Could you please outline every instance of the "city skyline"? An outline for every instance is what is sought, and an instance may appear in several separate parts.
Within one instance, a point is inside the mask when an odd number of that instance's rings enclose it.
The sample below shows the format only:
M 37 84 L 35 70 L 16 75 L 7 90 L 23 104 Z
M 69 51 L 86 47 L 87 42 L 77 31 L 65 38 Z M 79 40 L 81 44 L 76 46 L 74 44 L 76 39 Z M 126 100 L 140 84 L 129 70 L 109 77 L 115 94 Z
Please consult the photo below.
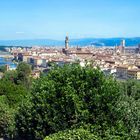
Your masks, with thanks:
M 129 0 L 126 1 L 118 0 L 117 1 L 111 0 L 106 1 L 102 0 L 88 0 L 84 1 L 76 0 L 67 1 L 61 0 L 62 1 L 54 0 L 19 0 L 5 0 L 0 2 L 0 15 L 1 19 L 0 26 L 0 40 L 11 39 L 9 40 L 22 39 L 46 39 L 44 38 L 51 39 L 62 40 L 67 33 L 71 38 L 87 38 L 91 37 L 95 38 L 122 37 L 140 37 L 140 32 L 139 28 L 140 20 L 138 17 L 138 10 L 140 5 L 140 1 L 136 0 L 133 1 Z

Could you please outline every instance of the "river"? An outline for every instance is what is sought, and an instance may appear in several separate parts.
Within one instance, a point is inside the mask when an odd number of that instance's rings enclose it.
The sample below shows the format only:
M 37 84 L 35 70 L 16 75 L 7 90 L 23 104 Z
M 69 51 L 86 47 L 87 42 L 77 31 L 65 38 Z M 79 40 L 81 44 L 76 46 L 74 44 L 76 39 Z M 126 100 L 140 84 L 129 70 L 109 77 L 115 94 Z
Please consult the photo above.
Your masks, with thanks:
M 8 58 L 0 57 L 0 66 L 9 65 L 10 67 L 10 69 L 15 69 L 17 66 L 18 65 L 12 62 L 12 58 Z

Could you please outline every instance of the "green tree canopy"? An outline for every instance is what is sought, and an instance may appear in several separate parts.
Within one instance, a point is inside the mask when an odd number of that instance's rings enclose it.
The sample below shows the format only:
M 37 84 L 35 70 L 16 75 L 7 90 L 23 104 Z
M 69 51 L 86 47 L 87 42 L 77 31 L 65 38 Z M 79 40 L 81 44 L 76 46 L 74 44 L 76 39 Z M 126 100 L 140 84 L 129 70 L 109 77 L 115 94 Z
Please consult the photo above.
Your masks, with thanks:
M 0 66 L 0 72 L 1 72 L 5 73 L 6 71 L 6 66 Z
M 52 135 L 46 137 L 44 140 L 100 140 L 100 138 L 96 136 L 89 131 L 87 130 L 82 129 L 84 128 L 78 128 L 80 129 L 75 129 L 63 131 L 61 131 Z
M 102 126 L 105 121 L 109 125 L 115 124 L 113 113 L 113 110 L 116 105 L 116 101 L 119 96 L 119 89 L 118 85 L 116 81 L 109 77 L 105 77 L 103 73 L 99 69 L 95 69 L 90 67 L 82 68 L 78 65 L 66 65 L 63 67 L 57 67 L 52 70 L 47 76 L 48 77 L 41 78 L 35 82 L 32 92 L 32 96 L 30 100 L 30 106 L 25 103 L 20 109 L 16 119 L 16 125 L 18 132 L 19 136 L 25 139 L 38 139 L 38 140 L 42 139 L 47 135 L 63 130 L 68 129 L 75 125 L 85 123 L 98 124 Z
M 28 92 L 23 86 L 19 85 L 17 85 L 13 83 L 10 81 L 1 80 L 0 83 L 0 95 L 4 95 L 7 102 L 8 105 L 9 103 L 9 106 L 14 107 L 19 106 L 17 105 L 21 104 L 22 100 L 27 96 Z
M 6 99 L 4 95 L 2 96 L 0 96 L 0 137 L 4 137 L 5 136 L 8 129 L 9 127 L 10 129 L 8 130 L 12 129 L 10 130 L 14 129 L 12 128 L 12 124 L 14 121 L 14 112 L 9 106 L 7 102 L 6 104 Z M 10 132 L 9 133 L 10 135 Z M 7 134 L 8 136 L 8 133 Z
M 17 82 L 20 84 L 22 84 L 28 88 L 29 87 L 31 83 L 30 82 L 31 67 L 29 64 L 28 64 L 24 62 L 20 62 L 17 67 Z

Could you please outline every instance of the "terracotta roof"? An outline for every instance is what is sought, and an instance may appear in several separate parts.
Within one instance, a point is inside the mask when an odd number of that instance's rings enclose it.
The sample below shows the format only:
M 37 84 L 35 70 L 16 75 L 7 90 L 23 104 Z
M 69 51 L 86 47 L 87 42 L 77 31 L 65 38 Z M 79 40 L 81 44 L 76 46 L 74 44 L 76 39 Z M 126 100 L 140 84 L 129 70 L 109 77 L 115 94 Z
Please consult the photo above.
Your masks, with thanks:
M 140 69 L 129 69 L 128 72 L 140 72 Z

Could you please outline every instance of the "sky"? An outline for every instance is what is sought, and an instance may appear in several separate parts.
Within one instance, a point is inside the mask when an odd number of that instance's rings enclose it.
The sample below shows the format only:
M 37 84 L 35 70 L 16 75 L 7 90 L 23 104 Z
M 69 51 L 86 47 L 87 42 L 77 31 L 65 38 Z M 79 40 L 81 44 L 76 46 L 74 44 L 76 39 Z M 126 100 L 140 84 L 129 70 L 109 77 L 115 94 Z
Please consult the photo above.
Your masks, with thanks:
M 140 20 L 139 16 L 140 6 L 140 0 L 0 0 L 0 40 L 7 40 L 12 39 L 10 40 L 23 39 L 55 39 L 59 40 L 63 39 L 67 34 L 72 38 L 97 38 L 120 37 L 140 37 Z

